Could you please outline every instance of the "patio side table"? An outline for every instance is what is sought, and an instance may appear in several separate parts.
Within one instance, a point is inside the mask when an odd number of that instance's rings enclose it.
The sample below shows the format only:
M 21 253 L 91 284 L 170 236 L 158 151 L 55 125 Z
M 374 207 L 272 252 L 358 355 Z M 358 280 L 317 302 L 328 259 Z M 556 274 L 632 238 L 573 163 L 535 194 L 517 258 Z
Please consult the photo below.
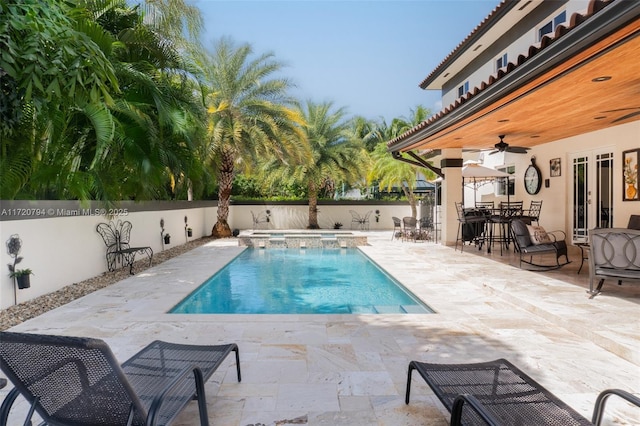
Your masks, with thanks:
M 582 268 L 585 260 L 588 260 L 589 257 L 590 245 L 587 241 L 582 243 L 576 243 L 576 247 L 577 246 L 580 248 L 581 252 L 581 263 L 579 268 L 576 274 L 580 274 Z

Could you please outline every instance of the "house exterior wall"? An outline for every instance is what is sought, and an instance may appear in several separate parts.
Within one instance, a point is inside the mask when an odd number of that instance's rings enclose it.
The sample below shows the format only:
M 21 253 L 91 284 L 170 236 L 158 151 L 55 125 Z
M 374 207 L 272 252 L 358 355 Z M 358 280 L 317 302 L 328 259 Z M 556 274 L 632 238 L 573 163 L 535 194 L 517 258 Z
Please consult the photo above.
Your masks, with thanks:
M 622 151 L 640 148 L 640 120 L 617 126 L 536 146 L 526 154 L 500 153 L 493 155 L 482 155 L 483 165 L 494 168 L 506 165 L 515 165 L 515 194 L 510 197 L 513 202 L 522 200 L 525 208 L 534 200 L 544 200 L 539 223 L 547 229 L 562 230 L 571 236 L 572 210 L 572 167 L 569 161 L 570 154 L 590 151 L 610 147 L 613 153 L 613 213 L 612 227 L 626 227 L 631 214 L 640 214 L 640 201 L 623 201 L 622 186 Z M 529 195 L 524 188 L 524 172 L 530 163 L 531 156 L 536 156 L 536 163 L 541 170 L 543 179 L 549 179 L 550 185 L 548 189 L 543 185 L 537 195 Z M 507 196 L 496 196 L 493 183 L 479 188 L 476 201 L 495 201 L 496 205 L 502 201 L 507 201 Z M 554 158 L 561 158 L 561 177 L 550 177 L 550 160 Z M 473 191 L 467 189 L 465 193 L 466 205 L 473 205 Z M 465 160 L 478 160 L 480 156 L 478 153 L 465 153 Z
M 574 12 L 584 12 L 588 6 L 588 0 L 569 0 L 567 1 L 544 1 L 515 26 L 511 27 L 506 33 L 481 53 L 458 73 L 450 78 L 442 87 L 442 105 L 446 107 L 454 103 L 459 98 L 458 88 L 469 81 L 469 91 L 473 91 L 474 87 L 478 87 L 492 75 L 497 74 L 496 60 L 506 53 L 508 62 L 516 62 L 519 54 L 525 54 L 530 46 L 538 42 L 538 29 L 562 12 L 566 12 L 566 25 Z

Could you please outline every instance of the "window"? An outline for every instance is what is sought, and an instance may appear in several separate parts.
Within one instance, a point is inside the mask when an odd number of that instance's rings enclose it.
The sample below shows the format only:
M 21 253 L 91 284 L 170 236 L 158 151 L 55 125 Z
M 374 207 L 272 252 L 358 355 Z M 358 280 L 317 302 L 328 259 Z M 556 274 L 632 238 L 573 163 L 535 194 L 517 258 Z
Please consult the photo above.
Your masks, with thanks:
M 544 35 L 549 34 L 555 31 L 558 26 L 566 22 L 566 11 L 563 11 L 551 20 L 545 23 L 539 28 L 538 33 L 538 41 L 540 41 Z
M 468 92 L 469 92 L 469 83 L 468 81 L 466 82 L 458 88 L 458 97 L 461 97 Z
M 504 54 L 496 59 L 496 66 L 495 70 L 496 72 L 500 69 L 506 66 L 508 62 L 507 58 L 507 53 L 504 53 Z
M 515 181 L 514 177 L 515 173 L 515 165 L 510 165 L 508 166 L 497 166 L 496 169 L 500 171 L 505 172 L 511 175 L 508 179 L 508 187 L 509 195 L 515 195 Z M 507 183 L 505 178 L 496 180 L 495 185 L 495 196 L 507 196 Z

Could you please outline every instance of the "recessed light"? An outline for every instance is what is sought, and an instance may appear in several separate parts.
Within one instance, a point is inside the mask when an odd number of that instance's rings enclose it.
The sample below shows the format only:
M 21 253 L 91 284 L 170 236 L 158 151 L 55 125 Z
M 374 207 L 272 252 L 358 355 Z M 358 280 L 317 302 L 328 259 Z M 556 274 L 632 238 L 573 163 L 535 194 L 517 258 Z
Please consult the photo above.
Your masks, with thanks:
M 483 45 L 481 44 L 477 45 L 473 50 L 474 52 L 481 48 Z
M 540 135 L 532 135 L 531 138 L 540 138 Z
M 595 120 L 599 120 L 604 119 L 607 117 L 605 116 L 598 116 L 594 117 Z
M 613 77 L 609 76 L 601 76 L 592 79 L 592 82 L 602 82 L 610 80 Z
M 462 140 L 462 137 L 455 137 L 457 138 L 453 138 L 456 140 Z
M 497 121 L 497 122 L 502 123 L 511 121 L 508 119 L 502 119 Z

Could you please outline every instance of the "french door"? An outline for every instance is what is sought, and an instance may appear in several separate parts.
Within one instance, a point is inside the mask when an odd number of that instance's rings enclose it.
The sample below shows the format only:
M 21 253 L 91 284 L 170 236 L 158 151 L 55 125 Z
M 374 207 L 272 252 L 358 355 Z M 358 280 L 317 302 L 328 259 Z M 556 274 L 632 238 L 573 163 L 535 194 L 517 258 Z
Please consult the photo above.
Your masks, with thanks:
M 598 227 L 611 227 L 613 222 L 613 148 L 609 147 L 596 150 L 572 153 L 568 156 L 572 167 L 572 196 L 570 210 L 572 214 L 572 243 L 588 242 L 588 230 Z

